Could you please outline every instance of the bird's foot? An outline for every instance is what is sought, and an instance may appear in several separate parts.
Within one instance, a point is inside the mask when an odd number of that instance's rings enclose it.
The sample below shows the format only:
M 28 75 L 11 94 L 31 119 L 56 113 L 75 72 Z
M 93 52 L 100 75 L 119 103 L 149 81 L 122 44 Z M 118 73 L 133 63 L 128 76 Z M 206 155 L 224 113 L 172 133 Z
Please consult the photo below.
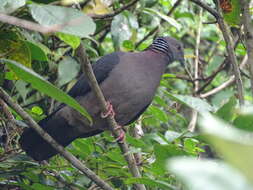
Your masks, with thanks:
M 118 125 L 114 130 L 120 130 L 119 136 L 116 138 L 116 142 L 122 143 L 125 138 L 125 133 L 123 129 L 123 127 Z
M 106 103 L 106 107 L 107 111 L 105 113 L 103 112 L 101 113 L 101 117 L 104 118 L 108 117 L 109 115 L 114 116 L 115 116 L 115 112 L 114 112 L 112 104 L 108 101 Z

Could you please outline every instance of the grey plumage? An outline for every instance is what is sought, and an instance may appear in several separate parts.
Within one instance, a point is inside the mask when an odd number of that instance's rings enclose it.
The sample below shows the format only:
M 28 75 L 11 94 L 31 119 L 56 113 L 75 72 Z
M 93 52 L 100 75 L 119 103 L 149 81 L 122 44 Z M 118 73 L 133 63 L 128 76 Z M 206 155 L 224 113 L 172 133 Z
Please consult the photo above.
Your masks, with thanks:
M 136 120 L 141 113 L 143 113 L 151 102 L 158 86 L 162 75 L 165 71 L 167 65 L 176 60 L 184 62 L 183 48 L 181 43 L 170 37 L 159 37 L 145 51 L 137 53 L 133 52 L 123 53 L 125 52 L 116 52 L 103 57 L 95 63 L 93 67 L 95 75 L 99 83 L 101 89 L 107 101 L 110 101 L 116 114 L 115 118 L 119 125 L 126 125 Z M 100 117 L 100 110 L 95 97 L 86 80 L 85 76 L 82 76 L 76 84 L 68 93 L 77 100 L 81 105 L 85 107 L 93 118 L 94 123 L 92 127 L 84 124 L 88 122 L 78 112 L 67 106 L 62 106 L 52 114 L 43 120 L 39 122 L 40 126 L 50 134 L 61 145 L 66 146 L 77 138 L 82 138 L 92 136 L 102 132 L 108 129 L 106 120 Z M 36 160 L 44 160 L 53 156 L 58 153 L 32 129 L 26 129 L 22 135 L 20 141 L 21 146 L 26 152 L 30 156 Z

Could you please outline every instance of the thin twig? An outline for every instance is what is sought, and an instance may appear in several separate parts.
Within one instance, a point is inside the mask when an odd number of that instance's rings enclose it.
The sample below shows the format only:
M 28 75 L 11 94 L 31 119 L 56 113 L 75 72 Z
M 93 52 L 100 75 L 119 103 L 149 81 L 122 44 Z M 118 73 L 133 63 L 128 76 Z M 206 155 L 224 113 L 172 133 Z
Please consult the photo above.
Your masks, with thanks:
M 250 5 L 251 1 L 246 0 L 242 0 L 241 2 L 242 6 L 242 13 L 243 17 L 242 20 L 244 27 L 244 32 L 246 44 L 247 49 L 248 59 L 247 63 L 249 66 L 250 70 L 251 84 L 251 90 L 253 95 L 253 27 L 250 12 Z
M 114 190 L 111 186 L 101 179 L 92 171 L 88 168 L 79 160 L 77 158 L 67 151 L 60 145 L 47 133 L 33 120 L 31 116 L 24 111 L 18 104 L 14 103 L 14 102 L 10 96 L 0 87 L 0 97 L 13 109 L 22 117 L 22 119 L 26 121 L 30 127 L 31 127 L 45 140 L 52 146 L 67 160 L 75 167 L 88 177 L 104 190 Z
M 102 112 L 105 113 L 107 112 L 107 104 L 104 96 L 100 88 L 93 71 L 84 48 L 82 44 L 77 48 L 77 54 L 80 59 L 80 61 L 82 65 L 83 71 L 85 74 L 88 80 L 88 82 L 90 86 L 98 101 L 98 103 Z M 141 175 L 138 168 L 136 164 L 136 162 L 132 153 L 130 153 L 129 148 L 124 138 L 122 142 L 118 142 L 118 144 L 128 164 L 128 167 L 131 173 L 134 177 L 139 178 L 141 177 Z M 113 134 L 115 138 L 118 138 L 120 134 L 119 130 L 117 130 L 118 126 L 117 122 L 115 120 L 113 115 L 109 115 L 106 119 L 109 125 L 109 127 Z M 146 190 L 145 186 L 142 184 L 136 184 L 134 185 L 137 190 Z
M 229 80 L 228 80 L 219 86 L 203 94 L 200 94 L 200 98 L 206 98 L 217 93 L 226 88 L 235 82 L 235 77 L 234 75 L 230 77 Z M 244 69 L 242 68 L 246 65 L 248 58 L 248 56 L 246 55 L 243 60 L 240 66 L 240 69 Z
M 198 94 L 202 92 L 213 80 L 217 75 L 219 73 L 225 68 L 227 63 L 227 59 L 225 59 L 221 65 L 209 76 L 206 78 L 204 79 L 208 81 L 207 82 L 199 88 L 197 92 L 195 93 L 199 93 Z
M 202 92 L 203 92 L 204 89 L 213 81 L 217 74 L 221 72 L 221 71 L 225 69 L 229 61 L 228 57 L 226 57 L 222 64 L 209 76 L 205 78 L 204 78 L 207 82 L 199 88 L 198 92 L 197 92 L 198 94 Z M 234 48 L 235 50 L 238 45 L 240 40 L 240 39 L 239 35 L 236 40 L 235 38 Z M 207 61 L 208 62 L 211 60 Z
M 196 38 L 195 55 L 195 62 L 194 67 L 195 71 L 194 74 L 194 78 L 198 78 L 199 76 L 200 69 L 199 68 L 199 49 L 201 36 L 202 24 L 202 15 L 203 11 L 201 8 L 200 10 L 198 23 L 197 30 Z M 189 131 L 194 132 L 196 127 L 198 115 L 198 111 L 194 109 L 192 109 L 192 118 L 189 124 L 188 129 Z M 199 95 L 195 92 L 198 92 L 199 88 L 199 82 L 200 81 L 196 80 L 194 82 L 194 96 L 198 96 Z
M 139 121 L 138 119 L 136 123 L 133 128 L 132 126 L 130 129 L 130 131 L 132 136 L 137 139 L 140 139 L 144 134 L 142 127 L 142 120 L 140 117 Z M 139 166 L 142 160 L 142 154 L 139 152 L 135 153 L 134 152 L 134 156 L 137 164 Z

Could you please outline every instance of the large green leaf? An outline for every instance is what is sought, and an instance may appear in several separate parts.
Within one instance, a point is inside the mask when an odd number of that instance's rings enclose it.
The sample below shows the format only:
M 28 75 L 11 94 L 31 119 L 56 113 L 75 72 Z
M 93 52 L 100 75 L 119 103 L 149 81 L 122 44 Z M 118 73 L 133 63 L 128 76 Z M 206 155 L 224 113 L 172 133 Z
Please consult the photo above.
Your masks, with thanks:
M 253 130 L 253 107 L 252 105 L 250 106 L 245 106 L 243 107 L 239 110 L 237 110 L 237 114 L 238 114 L 236 118 L 233 121 L 233 125 L 238 128 L 241 129 L 252 132 Z
M 57 37 L 58 37 L 67 44 L 69 45 L 74 49 L 75 49 L 80 45 L 81 39 L 79 37 L 72 35 L 59 32 L 56 33 Z
M 183 150 L 179 148 L 175 145 L 172 144 L 168 145 L 160 145 L 156 144 L 154 148 L 154 153 L 156 157 L 156 161 L 152 164 L 152 168 L 153 172 L 155 172 L 160 175 L 165 174 L 166 170 L 166 163 L 167 159 L 172 157 L 175 156 L 187 155 L 187 153 L 183 151 Z
M 18 77 L 27 82 L 32 84 L 33 87 L 38 90 L 59 101 L 68 105 L 73 108 L 79 112 L 88 119 L 90 123 L 92 123 L 92 119 L 91 117 L 85 109 L 74 99 L 44 79 L 39 75 L 33 71 L 26 67 L 14 61 L 5 59 L 0 59 L 0 62 L 7 63 L 8 67 L 12 69 Z
M 26 42 L 22 39 L 23 37 L 19 32 L 9 31 L 3 31 L 1 32 L 0 33 L 0 55 L 4 55 L 2 57 L 10 59 L 16 61 L 25 66 L 31 68 L 31 52 Z
M 145 177 L 141 177 L 143 178 L 127 178 L 127 180 L 125 180 L 125 183 L 128 184 L 133 184 L 137 183 L 144 184 L 150 187 L 162 189 L 168 190 L 173 189 L 171 190 L 176 189 L 177 189 L 177 188 L 173 186 L 166 182 L 152 179 Z
M 179 102 L 184 104 L 196 110 L 200 113 L 206 113 L 204 112 L 214 111 L 214 108 L 209 104 L 205 101 L 199 98 L 185 95 L 175 95 L 170 93 L 166 91 L 164 91 L 167 96 L 172 99 Z
M 176 157 L 177 158 L 170 159 L 168 163 L 168 169 L 177 175 L 185 184 L 190 190 L 204 190 L 202 189 L 209 190 L 251 190 L 252 188 L 245 178 L 235 169 L 224 163 L 219 161 L 203 160 L 199 160 L 194 158 Z
M 0 12 L 6 13 L 8 14 L 13 12 L 17 9 L 25 5 L 26 1 L 27 0 L 1 0 L 0 3 Z
M 146 13 L 149 13 L 154 14 L 163 19 L 171 25 L 173 26 L 178 30 L 182 29 L 181 28 L 181 25 L 174 19 L 173 18 L 166 15 L 162 13 L 161 12 L 154 9 L 149 8 L 145 8 L 143 11 Z
M 33 60 L 44 61 L 48 61 L 47 54 L 48 53 L 44 50 L 45 48 L 43 49 L 39 43 L 37 43 L 29 41 L 24 41 L 29 48 L 31 53 L 31 59 Z
M 234 127 L 209 114 L 204 114 L 200 121 L 201 130 L 210 142 L 223 157 L 235 167 L 239 169 L 249 180 L 253 181 L 253 146 L 252 133 L 248 133 L 244 131 L 237 129 Z
M 234 96 L 232 96 L 228 101 L 227 103 L 226 103 L 220 108 L 219 109 L 216 113 L 217 116 L 222 119 L 229 122 L 230 121 L 232 121 L 233 117 L 235 114 L 234 112 L 236 104 L 236 100 Z
M 96 26 L 92 19 L 80 11 L 76 10 L 76 9 L 57 6 L 47 5 L 40 5 L 33 4 L 29 5 L 31 12 L 33 18 L 43 26 L 48 26 L 61 25 L 63 26 L 59 28 L 61 32 L 82 37 L 88 37 L 89 35 L 94 33 Z

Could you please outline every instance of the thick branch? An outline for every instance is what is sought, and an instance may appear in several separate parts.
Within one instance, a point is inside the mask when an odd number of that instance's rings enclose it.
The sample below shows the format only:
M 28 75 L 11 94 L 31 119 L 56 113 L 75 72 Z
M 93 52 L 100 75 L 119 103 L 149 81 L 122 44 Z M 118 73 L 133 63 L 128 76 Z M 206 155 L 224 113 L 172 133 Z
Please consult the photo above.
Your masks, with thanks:
M 243 0 L 241 1 L 242 7 L 242 11 L 243 19 L 242 19 L 244 27 L 244 32 L 246 44 L 247 49 L 248 59 L 247 64 L 248 64 L 250 69 L 251 87 L 252 95 L 253 93 L 253 27 L 251 19 L 251 17 L 249 9 L 250 3 L 252 1 L 247 0 Z
M 22 117 L 22 119 L 26 121 L 30 127 L 31 127 L 45 140 L 50 144 L 67 160 L 75 167 L 97 184 L 100 187 L 105 190 L 113 190 L 113 188 L 108 184 L 97 176 L 95 173 L 88 168 L 80 161 L 70 153 L 67 151 L 60 145 L 47 133 L 33 120 L 31 116 L 24 111 L 18 104 L 14 103 L 14 102 L 8 94 L 0 87 L 0 97 L 13 109 Z
M 218 17 L 217 19 L 218 23 L 223 35 L 224 39 L 226 43 L 226 47 L 229 59 L 233 67 L 234 73 L 235 78 L 237 87 L 239 101 L 240 105 L 243 105 L 244 103 L 243 89 L 243 85 L 239 68 L 238 66 L 236 57 L 234 49 L 233 50 L 234 44 L 232 34 L 228 26 L 222 17 Z M 220 6 L 220 1 L 218 1 L 217 6 L 218 12 L 220 13 L 222 12 Z
M 39 24 L 29 21 L 12 16 L 1 13 L 0 14 L 0 22 L 6 23 L 17 26 L 30 30 L 39 32 L 45 34 L 56 32 L 60 30 L 67 25 L 69 25 L 71 21 L 67 23 L 60 24 L 56 24 L 51 26 L 43 26 Z
M 106 101 L 104 96 L 100 88 L 93 71 L 90 63 L 85 52 L 85 50 L 82 44 L 77 48 L 77 54 L 81 61 L 82 67 L 85 74 L 88 80 L 88 82 L 90 86 L 98 101 L 99 107 L 100 105 L 101 112 L 106 113 L 107 111 Z M 141 175 L 135 161 L 133 154 L 129 153 L 129 149 L 127 144 L 124 139 L 123 141 L 118 143 L 119 146 L 128 164 L 129 169 L 131 173 L 134 177 L 139 178 L 141 177 Z M 119 137 L 120 133 L 118 129 L 117 131 L 118 125 L 116 121 L 115 122 L 114 116 L 110 115 L 106 118 L 106 119 L 113 134 L 115 138 Z M 138 190 L 146 190 L 145 186 L 142 184 L 135 184 L 135 188 Z
M 189 0 L 201 7 L 205 10 L 207 11 L 217 19 L 220 17 L 219 13 L 214 9 L 209 6 L 203 2 L 199 0 Z

